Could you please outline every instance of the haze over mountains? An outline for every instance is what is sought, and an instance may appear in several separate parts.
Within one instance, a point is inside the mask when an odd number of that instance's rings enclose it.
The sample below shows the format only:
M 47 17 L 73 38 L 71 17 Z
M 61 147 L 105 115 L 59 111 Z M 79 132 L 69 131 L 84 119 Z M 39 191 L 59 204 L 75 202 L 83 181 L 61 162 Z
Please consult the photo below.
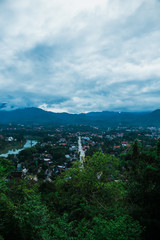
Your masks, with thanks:
M 17 123 L 24 124 L 33 124 L 37 125 L 42 124 L 51 124 L 55 126 L 68 124 L 72 125 L 77 124 L 83 124 L 96 126 L 100 127 L 123 126 L 153 126 L 160 127 L 160 110 L 158 109 L 152 112 L 114 112 L 110 111 L 98 112 L 92 112 L 84 114 L 85 113 L 79 114 L 57 113 L 50 112 L 37 108 L 26 108 L 24 109 L 20 109 L 9 111 L 0 110 L 0 124 L 7 124 L 12 123 L 19 124 Z

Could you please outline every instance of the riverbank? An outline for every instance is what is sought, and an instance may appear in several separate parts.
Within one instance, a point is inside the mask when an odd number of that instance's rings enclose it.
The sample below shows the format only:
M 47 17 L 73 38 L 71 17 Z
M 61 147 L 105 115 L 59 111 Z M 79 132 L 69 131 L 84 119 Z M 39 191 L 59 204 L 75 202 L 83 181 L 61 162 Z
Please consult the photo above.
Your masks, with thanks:
M 17 149 L 13 148 L 13 145 L 8 151 L 8 152 L 0 154 L 0 157 L 8 157 L 9 154 L 14 154 L 15 155 L 19 153 L 21 151 L 27 148 L 29 148 L 35 146 L 37 143 L 37 141 L 33 140 L 34 141 L 28 140 L 24 143 L 26 144 L 24 144 L 19 148 L 15 148 Z
M 2 154 L 6 154 L 7 152 L 11 150 L 15 150 L 23 148 L 24 144 L 25 146 L 26 141 L 26 140 L 22 142 L 11 142 L 6 146 L 2 149 L 4 150 L 0 150 L 0 156 Z

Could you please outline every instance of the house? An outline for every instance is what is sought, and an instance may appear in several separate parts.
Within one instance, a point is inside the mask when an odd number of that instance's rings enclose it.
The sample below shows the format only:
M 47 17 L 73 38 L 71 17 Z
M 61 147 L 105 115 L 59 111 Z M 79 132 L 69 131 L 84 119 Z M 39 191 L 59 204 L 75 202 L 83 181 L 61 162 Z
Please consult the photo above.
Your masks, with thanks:
M 66 167 L 62 165 L 58 165 L 57 167 L 59 172 L 64 171 Z
M 117 149 L 121 148 L 121 146 L 115 146 L 112 148 Z
M 124 141 L 120 144 L 122 144 L 122 147 L 126 147 L 128 145 L 128 141 Z
M 93 141 L 91 142 L 90 143 L 91 146 L 95 146 L 96 143 Z
M 63 143 L 59 143 L 60 146 L 66 146 L 68 144 L 64 142 Z
M 49 164 L 52 163 L 51 159 L 49 158 L 44 158 L 44 160 L 43 158 L 44 162 Z
M 65 138 L 61 138 L 59 141 L 59 143 L 66 143 L 66 139 Z
M 10 142 L 14 140 L 13 137 L 8 137 L 8 141 L 10 141 Z
M 124 133 L 119 133 L 118 132 L 117 137 L 123 137 L 124 135 Z
M 107 135 L 104 137 L 110 140 L 113 140 L 113 137 L 109 135 Z
M 69 156 L 68 154 L 64 156 L 68 159 L 72 158 L 70 156 L 70 155 Z
M 68 149 L 71 151 L 76 151 L 77 149 L 77 147 L 73 145 L 74 146 L 72 146 Z

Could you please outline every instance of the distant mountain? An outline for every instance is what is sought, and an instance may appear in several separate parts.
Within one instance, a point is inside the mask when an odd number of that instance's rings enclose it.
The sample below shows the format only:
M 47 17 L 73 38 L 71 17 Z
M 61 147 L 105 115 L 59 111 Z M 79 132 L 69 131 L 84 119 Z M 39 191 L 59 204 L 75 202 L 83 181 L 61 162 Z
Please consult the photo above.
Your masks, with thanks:
M 158 109 L 150 113 L 150 117 L 151 116 L 155 118 L 160 118 L 160 109 Z
M 24 109 L 19 109 L 11 111 L 0 111 L 0 123 L 4 124 L 8 123 L 12 123 L 31 124 L 38 124 L 57 123 L 63 119 L 60 118 L 59 120 L 59 115 L 55 113 L 42 110 L 43 109 L 35 108 L 26 108 Z
M 160 109 L 158 109 L 148 114 L 144 120 L 144 122 L 147 124 L 145 125 L 150 125 L 150 124 L 155 126 L 160 127 Z
M 33 108 L 16 109 L 18 110 L 8 111 L 0 110 L 0 123 L 3 124 L 13 123 L 28 124 L 51 124 L 56 125 L 69 123 L 71 122 L 75 123 L 77 122 L 77 116 L 79 115 L 74 114 L 62 113 L 55 113 L 43 110 L 38 108 L 35 108 L 31 107 Z M 84 117 L 79 116 L 78 119 L 81 121 L 81 119 Z
M 156 126 L 160 127 L 160 111 L 159 109 L 152 112 L 142 112 L 138 113 L 134 112 L 114 112 L 110 111 L 96 112 L 92 112 L 85 114 L 79 114 L 57 113 L 50 112 L 37 108 L 26 108 L 24 109 L 20 109 L 9 111 L 0 110 L 0 124 L 16 123 L 37 125 L 42 124 L 50 124 L 56 126 L 61 125 L 72 124 L 70 125 L 81 124 L 92 125 L 107 128 L 105 127 L 118 126 Z

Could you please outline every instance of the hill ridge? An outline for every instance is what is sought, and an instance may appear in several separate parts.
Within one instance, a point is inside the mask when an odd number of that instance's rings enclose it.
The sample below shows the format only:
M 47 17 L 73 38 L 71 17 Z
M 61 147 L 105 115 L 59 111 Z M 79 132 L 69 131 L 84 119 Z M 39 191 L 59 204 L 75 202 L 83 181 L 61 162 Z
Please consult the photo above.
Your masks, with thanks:
M 93 112 L 77 114 L 63 113 L 57 113 L 49 111 L 46 111 L 40 108 L 32 107 L 27 108 L 23 108 L 7 111 L 0 109 L 0 124 L 16 123 L 31 124 L 48 124 L 57 125 L 68 124 L 72 125 L 79 124 L 93 125 L 101 127 L 105 127 L 116 126 L 120 125 L 123 126 L 147 126 L 154 125 L 160 127 L 160 109 L 157 109 L 151 112 L 125 112 L 111 111 Z

